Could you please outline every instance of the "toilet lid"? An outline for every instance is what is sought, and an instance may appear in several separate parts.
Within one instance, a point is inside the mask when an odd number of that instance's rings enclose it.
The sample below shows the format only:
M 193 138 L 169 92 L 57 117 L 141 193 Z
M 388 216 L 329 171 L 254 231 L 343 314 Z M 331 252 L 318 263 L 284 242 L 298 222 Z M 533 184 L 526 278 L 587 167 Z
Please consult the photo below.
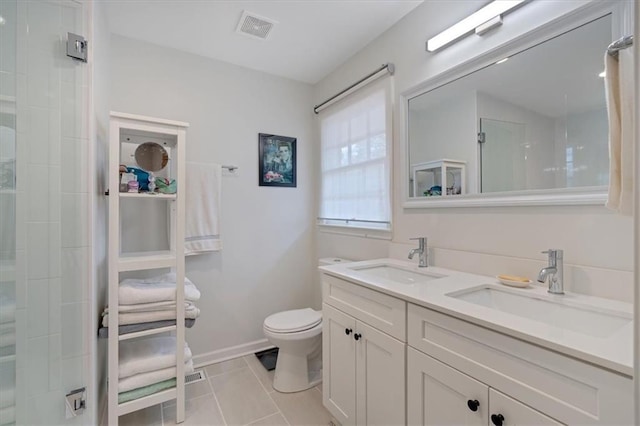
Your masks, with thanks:
M 322 317 L 321 312 L 308 308 L 292 310 L 276 313 L 266 318 L 263 325 L 268 329 L 275 332 L 288 333 L 304 331 L 314 327 L 322 321 Z

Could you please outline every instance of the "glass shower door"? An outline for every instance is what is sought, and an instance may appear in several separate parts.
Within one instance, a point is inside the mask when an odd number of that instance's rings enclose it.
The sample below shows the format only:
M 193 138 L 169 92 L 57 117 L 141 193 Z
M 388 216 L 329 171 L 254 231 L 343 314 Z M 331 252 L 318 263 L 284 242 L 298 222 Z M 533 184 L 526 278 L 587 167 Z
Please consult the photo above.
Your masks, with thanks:
M 484 118 L 480 118 L 480 130 L 483 137 L 483 141 L 480 146 L 480 193 L 522 190 L 526 188 L 526 162 L 525 125 L 521 123 L 515 123 Z
M 85 18 L 82 3 L 70 1 L 47 1 L 1 0 L 0 5 L 0 338 L 0 424 L 95 424 L 95 419 L 85 415 L 67 419 L 64 396 L 71 390 L 88 385 L 89 352 L 88 325 L 90 274 L 89 228 L 90 222 L 87 180 L 88 110 L 87 65 L 65 57 L 67 32 L 83 34 Z

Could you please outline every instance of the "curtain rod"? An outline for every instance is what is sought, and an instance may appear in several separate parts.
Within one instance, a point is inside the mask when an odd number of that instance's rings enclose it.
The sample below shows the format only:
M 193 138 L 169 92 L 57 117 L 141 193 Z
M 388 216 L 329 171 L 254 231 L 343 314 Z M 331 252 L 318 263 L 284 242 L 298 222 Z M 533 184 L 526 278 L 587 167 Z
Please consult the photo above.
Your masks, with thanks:
M 607 51 L 608 54 L 615 57 L 617 56 L 619 51 L 623 49 L 630 47 L 633 43 L 633 35 L 629 35 L 621 38 L 615 41 L 608 46 Z
M 352 219 L 340 218 L 318 217 L 316 218 L 319 220 L 342 221 L 347 223 L 352 222 L 373 223 L 385 224 L 389 224 L 392 222 L 388 221 L 366 220 L 362 219 L 350 218 Z
M 337 101 L 350 92 L 359 88 L 360 87 L 370 82 L 367 80 L 374 79 L 380 77 L 379 73 L 386 71 L 393 75 L 395 71 L 395 67 L 393 63 L 387 63 L 361 79 L 325 101 L 318 105 L 314 106 L 314 111 L 317 115 L 322 109 Z

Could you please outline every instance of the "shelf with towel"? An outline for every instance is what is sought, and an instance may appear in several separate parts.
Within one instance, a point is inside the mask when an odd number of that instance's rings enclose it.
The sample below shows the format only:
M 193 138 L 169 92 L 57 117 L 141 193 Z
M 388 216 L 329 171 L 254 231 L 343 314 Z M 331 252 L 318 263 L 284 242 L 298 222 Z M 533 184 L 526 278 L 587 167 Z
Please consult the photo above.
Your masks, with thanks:
M 122 272 L 162 268 L 168 268 L 175 267 L 176 263 L 175 252 L 168 250 L 166 251 L 144 252 L 140 252 L 120 254 L 118 261 L 118 271 Z
M 176 424 L 185 420 L 185 373 L 193 370 L 193 363 L 185 343 L 185 316 L 192 320 L 200 314 L 193 304 L 193 285 L 185 277 L 184 243 L 185 197 L 172 194 L 126 193 L 109 197 L 109 247 L 108 251 L 109 287 L 108 307 L 103 312 L 102 327 L 98 333 L 108 338 L 108 423 L 117 426 L 119 416 L 170 400 L 176 399 Z M 109 188 L 119 188 L 122 153 L 131 148 L 123 144 L 142 145 L 148 141 L 159 143 L 169 151 L 168 157 L 161 167 L 176 183 L 176 194 L 186 194 L 185 173 L 185 151 L 187 123 L 112 112 L 110 126 Z M 144 208 L 167 208 L 171 218 L 168 225 L 169 250 L 122 253 L 121 240 L 123 233 L 135 226 L 130 215 L 124 220 L 121 204 L 127 203 L 127 208 L 138 206 L 135 202 L 124 202 L 125 199 L 151 199 L 171 201 L 165 205 L 159 203 Z M 171 272 L 162 276 L 145 279 L 122 278 L 121 272 L 150 270 L 170 267 Z M 135 355 L 135 370 L 124 373 L 126 363 L 132 361 L 127 355 Z M 139 346 L 158 340 L 164 344 L 145 349 L 141 356 Z M 158 364 L 158 352 L 165 358 L 162 364 Z M 143 221 L 146 215 L 138 215 Z

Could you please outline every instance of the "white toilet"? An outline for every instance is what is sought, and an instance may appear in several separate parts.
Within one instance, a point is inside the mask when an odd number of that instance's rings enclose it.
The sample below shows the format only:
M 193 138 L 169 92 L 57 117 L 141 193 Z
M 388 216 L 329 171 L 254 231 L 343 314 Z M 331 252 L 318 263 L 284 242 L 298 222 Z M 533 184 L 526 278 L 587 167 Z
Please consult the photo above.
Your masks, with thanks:
M 322 312 L 307 308 L 278 312 L 264 319 L 263 329 L 265 337 L 275 346 L 279 348 L 273 384 L 274 390 L 287 393 L 302 391 L 310 388 L 320 383 L 322 379 Z M 336 258 L 329 258 L 318 261 L 321 266 L 331 264 L 348 262 L 347 260 Z

